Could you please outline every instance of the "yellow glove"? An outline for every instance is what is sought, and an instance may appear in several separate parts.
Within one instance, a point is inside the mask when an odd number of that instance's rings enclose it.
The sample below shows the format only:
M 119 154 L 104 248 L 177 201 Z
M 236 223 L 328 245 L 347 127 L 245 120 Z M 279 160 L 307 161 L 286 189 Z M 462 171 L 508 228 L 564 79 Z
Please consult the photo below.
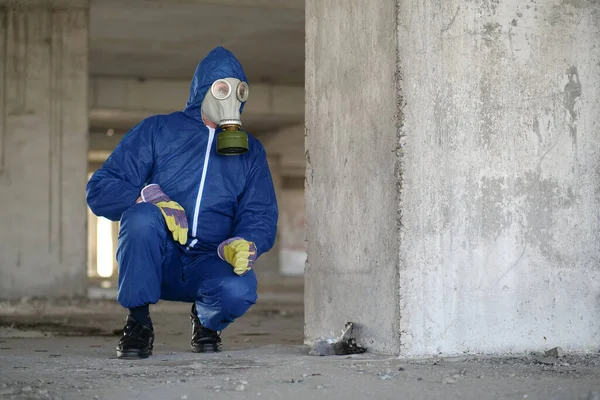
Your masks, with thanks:
M 172 234 L 174 240 L 182 245 L 186 244 L 188 237 L 188 224 L 185 211 L 177 202 L 173 201 L 163 193 L 160 187 L 156 184 L 151 184 L 142 189 L 141 194 L 142 200 L 156 205 L 160 209 L 169 230 Z
M 159 202 L 154 204 L 159 207 L 162 213 L 169 230 L 172 234 L 174 240 L 182 245 L 186 244 L 188 237 L 188 226 L 185 211 L 177 202 L 171 201 Z
M 234 272 L 239 275 L 242 275 L 251 269 L 257 257 L 257 252 L 256 245 L 252 242 L 247 241 L 240 237 L 236 237 L 227 240 L 220 244 L 218 248 L 218 255 L 222 260 L 226 261 L 234 267 Z

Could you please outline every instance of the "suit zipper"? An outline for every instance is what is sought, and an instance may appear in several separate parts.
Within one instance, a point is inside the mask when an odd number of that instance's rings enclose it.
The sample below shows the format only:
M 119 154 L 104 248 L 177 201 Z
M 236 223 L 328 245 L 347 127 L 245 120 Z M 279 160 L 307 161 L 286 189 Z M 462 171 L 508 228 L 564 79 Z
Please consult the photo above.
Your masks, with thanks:
M 198 240 L 196 238 L 198 223 L 198 218 L 206 179 L 209 160 L 215 133 L 215 129 L 208 127 L 209 131 L 209 137 L 206 149 L 203 169 L 197 197 L 195 207 L 194 215 L 194 219 L 192 227 L 192 236 L 194 239 L 186 249 L 189 250 L 197 244 Z

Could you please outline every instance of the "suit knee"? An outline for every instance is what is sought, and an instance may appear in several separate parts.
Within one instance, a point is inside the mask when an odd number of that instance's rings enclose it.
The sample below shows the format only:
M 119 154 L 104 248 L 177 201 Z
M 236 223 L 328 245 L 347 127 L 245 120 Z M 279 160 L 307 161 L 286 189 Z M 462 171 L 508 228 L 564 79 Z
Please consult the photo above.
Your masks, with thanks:
M 159 268 L 164 251 L 167 235 L 166 225 L 163 217 L 158 207 L 149 203 L 139 203 L 129 208 L 122 216 L 119 234 L 117 250 L 117 259 L 119 263 L 119 270 L 139 267 L 139 263 L 151 263 L 155 268 Z
M 246 277 L 232 277 L 223 283 L 221 296 L 223 305 L 228 311 L 233 318 L 237 318 L 244 314 L 257 300 L 256 279 L 243 279 Z
M 126 230 L 136 234 L 143 234 L 143 233 L 159 229 L 164 230 L 164 219 L 160 210 L 160 209 L 153 204 L 149 203 L 138 203 L 131 207 L 123 213 L 121 220 L 121 230 Z

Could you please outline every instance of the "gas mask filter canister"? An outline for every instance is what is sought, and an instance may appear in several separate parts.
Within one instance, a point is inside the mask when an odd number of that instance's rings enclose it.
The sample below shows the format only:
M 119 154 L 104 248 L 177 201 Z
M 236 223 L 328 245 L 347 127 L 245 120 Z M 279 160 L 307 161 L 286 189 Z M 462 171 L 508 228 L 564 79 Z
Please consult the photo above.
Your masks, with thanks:
M 224 155 L 237 155 L 242 154 L 248 151 L 248 136 L 246 132 L 240 130 L 241 125 L 240 114 L 240 108 L 242 104 L 247 101 L 249 93 L 248 84 L 235 78 L 217 79 L 211 86 L 202 103 L 202 112 L 212 121 L 218 124 L 221 131 L 217 136 L 217 152 Z

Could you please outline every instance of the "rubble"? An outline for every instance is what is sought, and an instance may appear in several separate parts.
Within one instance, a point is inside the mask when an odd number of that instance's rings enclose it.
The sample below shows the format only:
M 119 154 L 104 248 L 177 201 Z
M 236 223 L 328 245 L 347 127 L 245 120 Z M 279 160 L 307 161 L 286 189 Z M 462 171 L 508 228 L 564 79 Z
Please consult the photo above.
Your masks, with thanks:
M 554 365 L 558 363 L 558 359 L 556 357 L 542 356 L 536 356 L 538 357 L 534 357 L 535 362 L 546 365 Z
M 564 353 L 561 347 L 555 347 L 545 352 L 545 356 L 550 357 L 560 358 L 564 356 Z
M 349 336 L 352 333 L 354 325 L 352 322 L 347 322 L 339 337 L 334 338 L 330 337 L 324 337 L 317 340 L 309 351 L 309 355 L 320 356 L 342 355 L 355 354 L 360 354 L 366 352 L 367 349 L 358 345 L 356 339 Z

